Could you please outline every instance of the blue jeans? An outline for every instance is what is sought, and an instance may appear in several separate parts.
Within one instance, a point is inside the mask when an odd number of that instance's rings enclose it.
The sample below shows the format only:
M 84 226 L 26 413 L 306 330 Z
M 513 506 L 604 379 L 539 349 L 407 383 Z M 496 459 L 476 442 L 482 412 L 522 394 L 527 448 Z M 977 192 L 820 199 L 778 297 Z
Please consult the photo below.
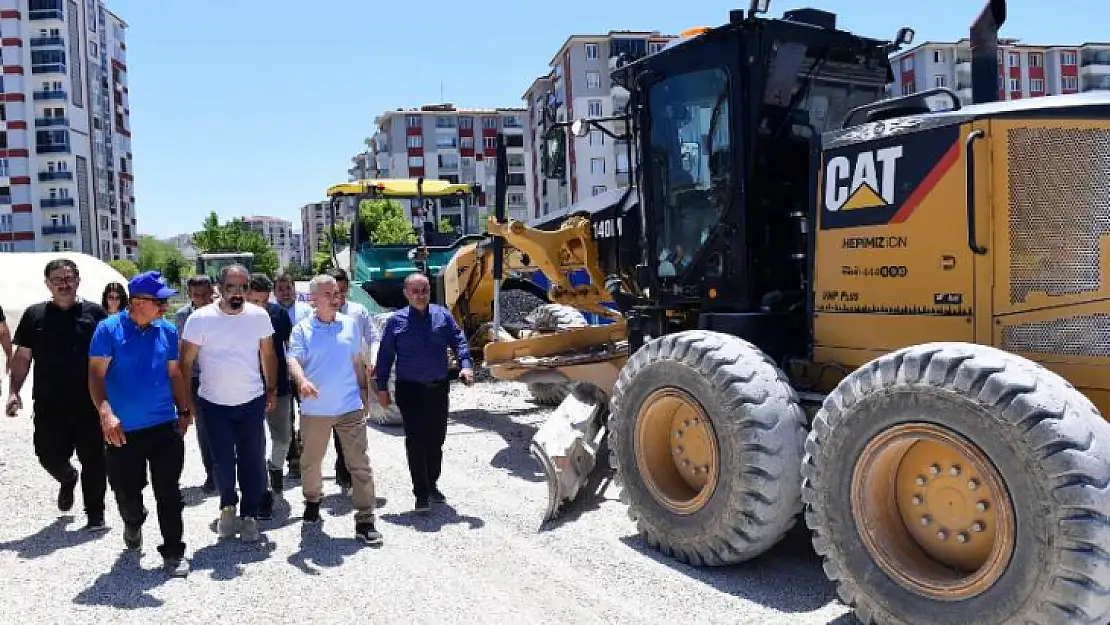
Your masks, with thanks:
M 265 446 L 265 395 L 261 395 L 253 400 L 239 406 L 222 406 L 200 398 L 201 407 L 207 427 L 207 437 L 210 444 L 217 485 L 220 495 L 220 507 L 234 506 L 240 503 L 236 487 L 238 475 L 238 485 L 242 492 L 242 503 L 239 516 L 257 518 L 262 501 L 267 488 L 267 479 L 264 460 Z
M 199 378 L 193 378 L 191 384 L 193 401 L 197 408 L 197 413 L 194 417 L 196 435 L 206 476 L 206 480 L 215 485 L 216 481 L 212 466 L 212 455 L 207 433 L 207 422 L 204 417 L 201 405 L 201 400 L 198 393 L 199 389 Z

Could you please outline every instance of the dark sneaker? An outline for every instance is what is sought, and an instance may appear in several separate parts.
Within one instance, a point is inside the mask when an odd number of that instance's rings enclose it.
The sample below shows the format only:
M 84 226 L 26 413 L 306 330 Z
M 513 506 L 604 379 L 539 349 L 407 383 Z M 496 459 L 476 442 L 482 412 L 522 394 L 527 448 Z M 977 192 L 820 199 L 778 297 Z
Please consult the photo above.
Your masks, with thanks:
M 356 523 L 355 532 L 356 538 L 371 546 L 380 546 L 383 542 L 382 535 L 375 529 L 375 525 L 371 522 L 365 523 Z
M 436 488 L 433 488 L 429 498 L 431 502 L 438 503 L 445 503 L 447 500 L 446 496 Z
M 72 481 L 67 483 L 61 484 L 57 499 L 57 506 L 60 511 L 67 512 L 71 510 L 74 504 L 74 492 L 78 482 L 78 478 L 74 477 Z
M 181 578 L 186 577 L 189 573 L 191 568 L 189 562 L 184 558 L 178 558 L 166 557 L 163 561 L 163 566 L 166 573 L 172 577 Z
M 322 519 L 320 515 L 320 502 L 306 502 L 304 513 L 302 519 L 303 523 L 320 523 Z
M 126 547 L 130 550 L 137 550 L 141 548 L 142 544 L 142 535 L 141 526 L 125 526 L 123 534 L 123 539 Z
M 415 510 L 418 512 L 424 512 L 430 510 L 429 498 L 425 497 L 418 497 L 416 500 Z
M 82 529 L 87 532 L 92 532 L 106 530 L 107 528 L 103 513 L 95 514 L 89 514 L 87 523 Z
M 271 520 L 273 517 L 274 496 L 272 492 L 266 491 L 263 496 L 263 500 L 260 507 L 258 517 L 259 520 Z

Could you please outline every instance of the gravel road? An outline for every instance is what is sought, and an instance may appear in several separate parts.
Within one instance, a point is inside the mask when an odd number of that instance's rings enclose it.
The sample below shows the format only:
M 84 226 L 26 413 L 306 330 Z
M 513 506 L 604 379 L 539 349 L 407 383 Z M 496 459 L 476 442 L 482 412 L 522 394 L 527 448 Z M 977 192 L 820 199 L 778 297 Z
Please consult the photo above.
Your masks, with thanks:
M 645 547 L 612 488 L 571 511 L 550 527 L 538 528 L 546 495 L 544 482 L 526 447 L 548 410 L 533 405 L 523 384 L 485 382 L 454 389 L 442 488 L 452 502 L 427 517 L 415 516 L 399 429 L 373 426 L 369 429 L 385 546 L 374 550 L 355 541 L 349 503 L 334 486 L 331 451 L 325 462 L 326 496 L 323 526 L 303 530 L 299 483 L 289 484 L 258 544 L 217 543 L 214 526 L 219 500 L 201 496 L 203 473 L 192 429 L 183 482 L 187 499 L 186 540 L 194 572 L 185 580 L 165 578 L 155 546 L 160 542 L 149 489 L 146 546 L 141 558 L 123 552 L 121 523 L 109 498 L 108 533 L 83 534 L 80 489 L 73 513 L 59 513 L 55 506 L 56 486 L 33 458 L 29 417 L 0 418 L 0 498 L 7 512 L 0 519 L 1 612 L 22 622 L 143 623 L 217 622 L 225 617 L 241 623 L 354 622 L 504 623 L 541 622 L 825 624 L 845 625 L 856 622 L 837 601 L 804 532 L 798 532 L 757 562 L 725 569 L 697 569 L 678 564 Z

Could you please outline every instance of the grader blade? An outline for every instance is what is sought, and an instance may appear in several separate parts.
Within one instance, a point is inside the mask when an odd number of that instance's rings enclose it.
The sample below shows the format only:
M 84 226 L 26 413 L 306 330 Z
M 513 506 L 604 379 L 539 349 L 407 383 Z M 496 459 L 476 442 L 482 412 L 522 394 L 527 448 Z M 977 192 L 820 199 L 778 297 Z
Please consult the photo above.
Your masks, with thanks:
M 575 498 L 597 464 L 597 452 L 607 431 L 604 422 L 607 411 L 607 403 L 604 396 L 580 385 L 567 397 L 537 431 L 530 445 L 530 451 L 544 470 L 548 488 L 548 499 L 543 521 L 548 521 L 556 517 L 563 504 Z

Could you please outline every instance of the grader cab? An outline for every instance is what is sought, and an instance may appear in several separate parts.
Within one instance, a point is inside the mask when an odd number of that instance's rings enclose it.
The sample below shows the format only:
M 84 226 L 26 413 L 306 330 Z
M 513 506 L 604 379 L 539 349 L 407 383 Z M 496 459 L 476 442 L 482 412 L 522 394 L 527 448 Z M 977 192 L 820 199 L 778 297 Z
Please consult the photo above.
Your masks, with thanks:
M 618 323 L 493 342 L 484 347 L 485 362 L 499 379 L 566 381 L 575 389 L 537 433 L 534 448 L 549 475 L 549 516 L 576 494 L 609 448 L 623 496 L 646 542 L 683 563 L 725 566 L 762 555 L 803 517 L 826 572 L 863 623 L 1099 623 L 1110 620 L 1110 427 L 1103 417 L 1110 409 L 1110 96 L 1094 93 L 998 102 L 997 31 L 1005 19 L 1005 2 L 992 0 L 971 27 L 973 104 L 945 89 L 884 100 L 890 53 L 913 38 L 906 28 L 889 42 L 837 30 L 835 15 L 810 9 L 787 12 L 781 20 L 761 17 L 764 1 L 657 53 L 616 68 L 611 78 L 629 92 L 628 116 L 552 124 L 545 150 L 545 174 L 565 176 L 565 142 L 598 127 L 629 143 L 636 154 L 636 205 L 620 216 L 619 233 L 635 233 L 638 258 L 593 271 L 620 306 Z M 490 234 L 527 239 L 534 234 L 520 224 L 503 223 Z

